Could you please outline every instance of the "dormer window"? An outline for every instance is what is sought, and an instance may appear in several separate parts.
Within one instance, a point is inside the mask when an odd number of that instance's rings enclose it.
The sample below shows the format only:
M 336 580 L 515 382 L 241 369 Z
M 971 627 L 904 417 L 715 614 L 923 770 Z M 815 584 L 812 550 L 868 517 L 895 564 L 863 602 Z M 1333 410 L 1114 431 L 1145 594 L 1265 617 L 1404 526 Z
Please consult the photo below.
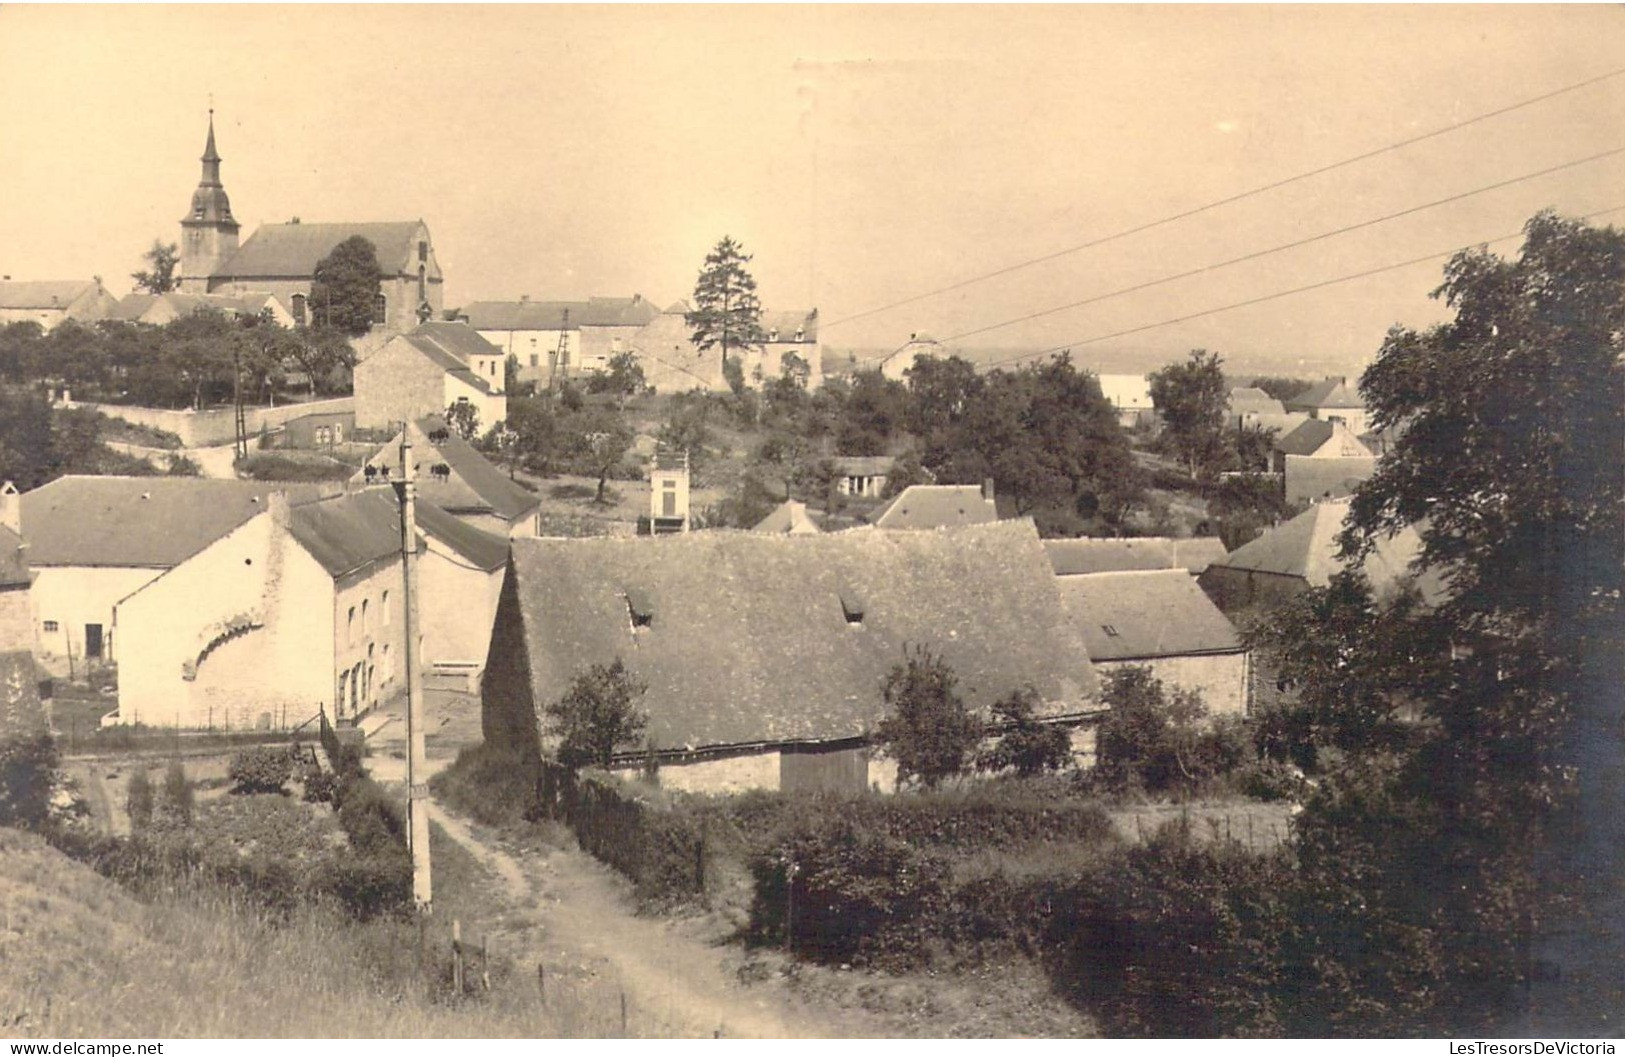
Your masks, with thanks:
M 854 590 L 846 589 L 839 592 L 839 599 L 846 623 L 850 626 L 861 627 L 863 622 L 866 607 L 862 598 Z
M 634 632 L 651 628 L 654 618 L 652 602 L 644 592 L 635 588 L 629 588 L 624 593 L 631 625 Z
M 1101 626 L 1106 635 L 1113 638 L 1120 636 L 1120 632 L 1112 625 L 1108 624 L 1103 624 Z
M 795 334 L 794 341 L 799 342 L 804 341 L 805 333 L 804 329 L 798 328 Z
M 776 329 L 772 329 L 769 334 L 769 342 L 777 342 L 779 339 L 779 331 Z

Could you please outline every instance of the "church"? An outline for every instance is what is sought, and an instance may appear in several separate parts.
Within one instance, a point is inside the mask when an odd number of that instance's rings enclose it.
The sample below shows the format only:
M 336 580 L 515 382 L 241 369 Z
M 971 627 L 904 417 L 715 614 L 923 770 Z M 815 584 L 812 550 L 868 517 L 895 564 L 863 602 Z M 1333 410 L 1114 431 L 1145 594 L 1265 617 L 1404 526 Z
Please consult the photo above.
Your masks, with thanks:
M 373 315 L 375 332 L 407 332 L 424 320 L 442 318 L 443 276 L 436 260 L 428 228 L 422 220 L 362 223 L 302 223 L 297 217 L 284 224 L 264 224 L 239 245 L 239 226 L 222 183 L 211 110 L 201 177 L 183 226 L 177 287 L 181 292 L 235 295 L 266 293 L 275 296 L 298 326 L 320 323 L 322 306 L 311 299 L 312 278 L 316 265 L 342 242 L 358 234 L 372 243 L 384 275 Z

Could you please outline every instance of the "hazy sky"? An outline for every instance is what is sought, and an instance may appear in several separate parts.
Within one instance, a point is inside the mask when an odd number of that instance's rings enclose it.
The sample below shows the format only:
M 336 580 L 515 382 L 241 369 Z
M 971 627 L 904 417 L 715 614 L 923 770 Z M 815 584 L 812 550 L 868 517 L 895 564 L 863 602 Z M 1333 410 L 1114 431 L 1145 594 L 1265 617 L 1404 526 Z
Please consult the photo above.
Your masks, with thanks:
M 1346 225 L 1625 145 L 1625 76 L 1205 215 L 844 325 L 842 318 L 1261 185 L 1625 66 L 1625 9 L 1616 6 L 1140 7 L 891 6 L 305 7 L 0 7 L 0 272 L 19 278 L 103 277 L 119 293 L 155 235 L 173 241 L 197 178 L 211 92 L 226 186 L 245 238 L 262 221 L 426 219 L 447 279 L 446 300 L 643 294 L 664 304 L 688 294 L 705 251 L 724 233 L 744 242 L 767 307 L 819 307 L 830 346 L 894 346 L 918 330 L 944 337 Z M 1514 232 L 1541 206 L 1577 214 L 1625 205 L 1625 156 L 1616 156 L 1287 253 L 966 339 L 965 345 L 1025 347 L 1070 343 Z M 1079 349 L 1082 360 L 1124 349 L 1177 355 L 1198 344 L 1235 357 L 1297 355 L 1359 362 L 1375 350 L 1389 324 L 1431 322 L 1439 260 L 1395 272 Z

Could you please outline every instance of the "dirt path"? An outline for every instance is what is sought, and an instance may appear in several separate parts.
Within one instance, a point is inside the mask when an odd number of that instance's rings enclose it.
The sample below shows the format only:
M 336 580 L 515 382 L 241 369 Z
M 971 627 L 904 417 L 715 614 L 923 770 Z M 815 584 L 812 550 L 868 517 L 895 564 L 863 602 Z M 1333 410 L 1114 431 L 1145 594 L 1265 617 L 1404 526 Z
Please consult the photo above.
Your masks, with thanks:
M 635 916 L 625 898 L 625 883 L 580 851 L 557 849 L 515 855 L 461 819 L 434 804 L 431 818 L 500 879 L 514 907 L 532 909 L 505 928 L 505 945 L 521 964 L 543 964 L 551 976 L 611 979 L 627 999 L 629 1032 L 643 1036 L 799 1038 L 887 1033 L 855 1010 L 813 1010 L 775 979 L 746 984 L 725 968 L 724 952 L 665 921 Z

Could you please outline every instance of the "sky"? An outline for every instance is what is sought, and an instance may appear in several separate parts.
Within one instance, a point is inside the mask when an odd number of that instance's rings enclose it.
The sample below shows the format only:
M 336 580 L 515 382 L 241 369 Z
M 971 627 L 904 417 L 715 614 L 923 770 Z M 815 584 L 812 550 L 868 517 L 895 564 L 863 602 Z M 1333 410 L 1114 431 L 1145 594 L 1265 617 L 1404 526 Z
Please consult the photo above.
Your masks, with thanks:
M 1358 371 L 1392 325 L 1428 326 L 1444 309 L 1430 298 L 1448 250 L 1512 235 L 1542 207 L 1577 216 L 1625 205 L 1625 155 L 1616 155 L 1231 267 L 1003 327 L 1003 322 L 1343 227 L 1625 146 L 1625 75 L 1224 207 L 1079 252 L 1059 252 L 1625 67 L 1625 7 L 1596 5 L 1486 6 L 420 6 L 244 6 L 0 6 L 0 273 L 19 279 L 101 277 L 120 294 L 155 237 L 174 242 L 195 184 L 212 100 L 224 183 L 246 238 L 261 222 L 425 219 L 446 278 L 446 305 L 488 299 L 643 295 L 663 305 L 689 295 L 706 251 L 725 234 L 745 244 L 765 307 L 819 309 L 826 347 L 884 349 L 922 332 L 992 356 L 1067 344 L 1088 365 L 1167 361 L 1202 346 L 1237 362 Z M 1162 327 L 1152 324 L 1431 254 L 1418 265 Z M 1057 252 L 1057 258 L 880 312 L 869 311 Z

